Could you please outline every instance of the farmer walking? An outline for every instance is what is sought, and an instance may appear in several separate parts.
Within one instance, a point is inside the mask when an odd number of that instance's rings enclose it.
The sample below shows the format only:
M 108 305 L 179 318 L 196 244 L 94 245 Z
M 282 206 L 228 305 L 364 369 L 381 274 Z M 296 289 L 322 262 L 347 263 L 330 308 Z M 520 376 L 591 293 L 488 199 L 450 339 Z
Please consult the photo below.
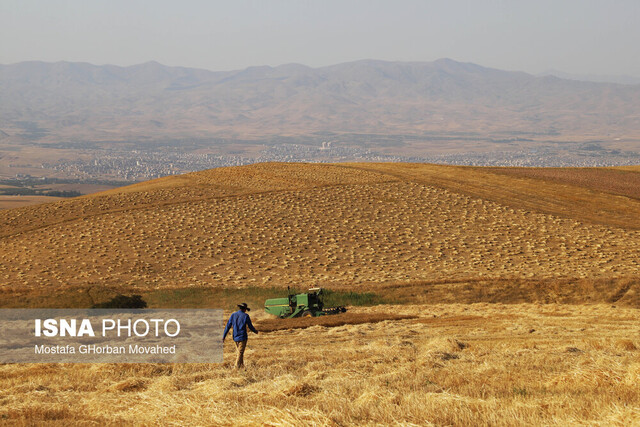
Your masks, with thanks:
M 233 330 L 233 339 L 235 343 L 237 353 L 235 365 L 236 369 L 244 368 L 244 363 L 243 358 L 248 338 L 247 327 L 253 332 L 257 334 L 258 332 L 254 327 L 251 322 L 250 316 L 246 313 L 250 310 L 246 303 L 238 304 L 239 310 L 231 314 L 231 315 L 226 325 L 223 335 L 223 343 L 231 327 Z

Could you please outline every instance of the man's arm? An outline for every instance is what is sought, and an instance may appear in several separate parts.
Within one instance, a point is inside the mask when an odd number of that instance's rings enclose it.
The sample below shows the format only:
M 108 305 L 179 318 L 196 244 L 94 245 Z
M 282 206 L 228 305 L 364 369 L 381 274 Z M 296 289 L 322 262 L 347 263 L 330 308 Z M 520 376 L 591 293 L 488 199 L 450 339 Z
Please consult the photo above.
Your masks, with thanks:
M 232 325 L 232 323 L 233 313 L 229 318 L 224 331 L 222 340 L 224 341 Z
M 257 334 L 258 334 L 258 332 L 254 327 L 252 324 L 251 320 L 249 316 L 247 316 L 247 325 L 251 331 Z

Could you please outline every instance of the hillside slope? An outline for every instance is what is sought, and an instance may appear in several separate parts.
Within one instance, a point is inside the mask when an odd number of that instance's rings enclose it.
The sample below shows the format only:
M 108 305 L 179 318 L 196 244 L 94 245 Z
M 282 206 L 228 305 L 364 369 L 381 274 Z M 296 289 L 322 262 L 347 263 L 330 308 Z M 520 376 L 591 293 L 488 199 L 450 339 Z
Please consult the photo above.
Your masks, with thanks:
M 309 285 L 355 286 L 422 281 L 488 278 L 594 278 L 635 276 L 640 268 L 640 201 L 626 190 L 575 185 L 575 180 L 524 176 L 513 171 L 415 164 L 288 164 L 269 163 L 233 168 L 223 168 L 157 180 L 76 199 L 0 212 L 0 276 L 3 290 L 52 289 L 89 286 L 154 288 L 161 287 L 213 286 L 217 287 Z M 630 176 L 637 181 L 640 172 L 609 170 L 600 173 Z

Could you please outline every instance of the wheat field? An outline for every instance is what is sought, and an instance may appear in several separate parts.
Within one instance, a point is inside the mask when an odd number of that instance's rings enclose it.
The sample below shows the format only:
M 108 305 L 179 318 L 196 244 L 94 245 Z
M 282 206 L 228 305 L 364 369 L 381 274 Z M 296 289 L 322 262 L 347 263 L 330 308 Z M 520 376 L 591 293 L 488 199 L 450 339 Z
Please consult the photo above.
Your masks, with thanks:
M 223 364 L 58 365 L 54 364 L 0 365 L 0 421 L 18 425 L 30 425 L 45 422 L 54 425 L 84 424 L 191 425 L 261 425 L 284 426 L 313 425 L 628 425 L 640 423 L 640 347 L 637 309 L 596 305 L 584 306 L 549 304 L 441 304 L 417 306 L 384 306 L 352 309 L 357 313 L 392 312 L 419 316 L 413 319 L 328 327 L 318 326 L 251 335 L 246 356 L 246 371 L 233 371 L 233 345 L 228 341 Z M 258 329 L 262 315 L 256 312 Z
M 383 282 L 446 279 L 523 277 L 527 278 L 616 277 L 635 275 L 640 267 L 640 202 L 636 198 L 553 182 L 517 177 L 466 168 L 425 165 L 326 165 L 262 164 L 245 167 L 222 169 L 169 178 L 73 200 L 0 212 L 0 233 L 3 249 L 0 254 L 0 290 L 55 289 L 93 285 L 102 287 L 281 286 L 303 283 L 344 286 Z
M 283 426 L 322 425 L 640 425 L 640 274 L 640 168 L 542 170 L 458 167 L 414 164 L 275 164 L 269 163 L 169 177 L 76 199 L 0 211 L 0 303 L 1 307 L 82 306 L 81 296 L 103 292 L 141 293 L 155 307 L 216 306 L 220 301 L 206 295 L 224 291 L 250 301 L 252 319 L 262 334 L 250 336 L 244 371 L 233 371 L 234 347 L 228 339 L 223 364 L 0 364 L 0 422 L 12 425 L 231 425 L 238 424 Z M 345 316 L 282 328 L 259 308 L 266 293 L 289 285 L 376 294 L 371 306 L 351 306 Z M 222 332 L 212 328 L 212 340 Z

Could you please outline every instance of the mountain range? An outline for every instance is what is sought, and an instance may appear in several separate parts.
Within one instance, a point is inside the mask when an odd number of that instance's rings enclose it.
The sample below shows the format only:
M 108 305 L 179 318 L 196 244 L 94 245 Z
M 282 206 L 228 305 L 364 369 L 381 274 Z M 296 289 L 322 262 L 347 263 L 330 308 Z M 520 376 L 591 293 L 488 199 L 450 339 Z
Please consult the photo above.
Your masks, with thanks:
M 535 75 L 540 77 L 549 76 L 555 76 L 564 79 L 593 82 L 609 83 L 613 83 L 629 85 L 636 85 L 640 84 L 640 78 L 628 75 L 617 75 L 595 74 L 580 74 L 582 73 L 575 74 L 553 69 L 550 69 L 546 71 Z
M 155 62 L 126 67 L 66 62 L 26 62 L 0 66 L 0 140 L 24 142 L 139 141 L 221 138 L 252 140 L 269 137 L 334 134 L 407 135 L 422 137 L 457 134 L 556 140 L 608 140 L 640 137 L 640 85 L 587 82 L 494 69 L 447 59 L 431 62 L 392 62 L 364 60 L 317 68 L 297 64 L 255 67 L 234 71 L 216 72 L 198 69 L 165 66 Z

